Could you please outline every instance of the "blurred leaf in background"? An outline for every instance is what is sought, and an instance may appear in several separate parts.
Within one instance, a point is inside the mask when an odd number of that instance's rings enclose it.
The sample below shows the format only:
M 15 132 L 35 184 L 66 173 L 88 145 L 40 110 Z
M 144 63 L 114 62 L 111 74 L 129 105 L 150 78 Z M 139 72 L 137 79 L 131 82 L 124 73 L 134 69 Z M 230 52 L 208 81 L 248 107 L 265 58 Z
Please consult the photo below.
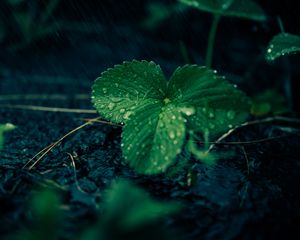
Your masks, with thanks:
M 85 232 L 81 239 L 84 240 L 92 240 L 103 239 L 107 240 L 136 239 L 144 239 L 142 240 L 151 239 L 174 239 L 174 236 L 171 237 L 170 233 L 164 228 L 161 220 L 170 215 L 176 213 L 182 208 L 180 204 L 172 202 L 163 202 L 152 199 L 148 193 L 136 186 L 124 180 L 117 180 L 106 193 L 104 197 L 103 215 L 99 222 L 97 227 L 92 228 Z
M 165 4 L 160 2 L 149 2 L 147 6 L 147 10 L 148 14 L 147 16 L 142 23 L 142 26 L 148 29 L 154 29 L 164 21 L 171 17 L 175 13 L 184 11 L 184 10 L 188 8 L 184 5 L 176 2 L 168 5 Z
M 26 1 L 22 0 L 6 0 L 0 4 L 0 9 L 2 27 L 0 25 L 0 42 L 2 35 L 2 40 L 7 40 L 9 44 L 9 49 L 14 51 L 15 50 L 23 49 L 30 44 L 35 41 L 59 30 L 60 26 L 55 22 L 50 21 L 51 18 L 60 1 L 61 0 L 49 0 L 42 2 L 34 1 L 30 0 Z M 6 17 L 6 12 L 9 11 L 9 15 L 10 16 Z
M 263 116 L 268 114 L 272 114 L 276 115 L 284 113 L 288 111 L 286 100 L 283 95 L 282 95 L 278 92 L 275 90 L 269 89 L 253 97 L 253 103 L 251 109 L 251 111 L 252 115 L 259 116 Z
M 232 17 L 236 17 L 254 20 L 259 21 L 263 21 L 267 19 L 261 7 L 252 0 L 181 0 L 179 1 L 190 6 L 198 9 L 204 11 L 217 15 Z
M 60 198 L 57 193 L 48 189 L 43 189 L 33 194 L 33 195 L 29 203 L 29 208 L 32 215 L 32 221 L 28 228 L 20 231 L 17 235 L 15 239 L 18 240 L 55 240 L 60 239 L 59 237 L 62 230 L 63 215 L 59 207 L 60 203 Z
M 252 0 L 178 0 L 182 3 L 186 5 L 197 9 L 203 11 L 213 14 L 213 19 L 208 38 L 208 43 L 206 53 L 206 66 L 210 68 L 212 67 L 213 61 L 214 44 L 218 27 L 221 17 L 225 16 L 230 17 L 235 17 L 258 21 L 265 21 L 266 17 L 264 12 L 262 8 Z
M 273 61 L 277 59 L 278 57 L 286 55 L 295 53 L 300 52 L 300 36 L 295 35 L 286 33 L 282 33 L 277 35 L 271 40 L 267 49 L 266 56 L 265 56 L 267 61 Z

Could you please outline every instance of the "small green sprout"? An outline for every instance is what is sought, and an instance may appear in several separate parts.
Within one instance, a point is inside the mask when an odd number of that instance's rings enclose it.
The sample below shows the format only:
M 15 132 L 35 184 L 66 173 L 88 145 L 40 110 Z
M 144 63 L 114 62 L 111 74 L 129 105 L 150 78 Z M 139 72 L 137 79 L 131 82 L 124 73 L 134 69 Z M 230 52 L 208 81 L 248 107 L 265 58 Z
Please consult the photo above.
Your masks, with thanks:
M 300 52 L 300 36 L 295 35 L 286 33 L 282 33 L 277 35 L 271 40 L 267 49 L 266 56 L 266 60 L 270 62 L 276 60 L 278 57 L 299 52 Z
M 199 10 L 211 13 L 214 17 L 210 31 L 207 50 L 206 55 L 206 66 L 211 68 L 213 57 L 213 50 L 216 34 L 220 19 L 222 16 L 243 18 L 246 19 L 258 21 L 265 21 L 266 17 L 261 7 L 251 0 L 178 0 L 182 3 L 195 8 Z
M 4 133 L 7 132 L 14 130 L 16 127 L 16 126 L 10 123 L 5 123 L 7 124 L 0 124 L 0 152 L 3 147 L 4 141 Z
M 12 21 L 14 21 L 17 30 L 16 34 L 20 37 L 18 43 L 12 46 L 10 46 L 12 50 L 17 50 L 23 48 L 28 45 L 37 40 L 58 30 L 59 30 L 60 26 L 56 23 L 49 20 L 52 16 L 60 1 L 61 0 L 52 0 L 44 1 L 46 6 L 42 9 L 39 9 L 39 14 L 34 15 L 30 9 L 31 5 L 28 5 L 25 9 L 22 5 L 27 1 L 21 0 L 5 0 L 12 10 Z M 7 34 L 11 33 L 11 29 L 4 29 L 10 26 L 3 26 L 3 33 Z
M 217 75 L 215 71 L 195 65 L 187 65 L 177 68 L 167 83 L 160 66 L 152 62 L 134 60 L 107 70 L 96 80 L 93 86 L 92 101 L 101 116 L 113 122 L 124 125 L 121 145 L 124 158 L 137 172 L 144 174 L 156 174 L 165 172 L 168 168 L 176 162 L 176 158 L 183 150 L 188 131 L 192 130 L 202 134 L 209 131 L 212 138 L 243 122 L 249 114 L 249 99 L 239 90 L 222 77 Z

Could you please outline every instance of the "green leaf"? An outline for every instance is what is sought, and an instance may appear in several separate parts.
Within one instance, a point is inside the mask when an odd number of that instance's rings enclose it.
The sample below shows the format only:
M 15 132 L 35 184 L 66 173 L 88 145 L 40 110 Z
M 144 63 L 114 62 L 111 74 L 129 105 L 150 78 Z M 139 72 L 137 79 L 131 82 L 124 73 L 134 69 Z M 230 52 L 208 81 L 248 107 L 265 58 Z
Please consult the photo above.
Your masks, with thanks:
M 187 105 L 194 106 L 196 110 L 195 114 L 192 114 L 189 119 L 190 128 L 203 132 L 209 130 L 211 138 L 243 122 L 248 116 L 250 105 L 249 98 L 235 86 L 231 84 L 222 77 L 216 75 L 216 71 L 213 71 L 205 67 L 200 67 L 196 65 L 187 65 L 177 69 L 171 78 L 169 86 L 168 93 L 171 99 L 176 102 L 178 107 L 189 106 Z
M 63 217 L 63 213 L 60 208 L 61 201 L 58 193 L 48 189 L 42 189 L 32 194 L 29 204 L 29 211 L 32 217 L 32 221 L 30 225 L 26 228 L 22 228 L 22 230 L 17 232 L 15 236 L 11 239 L 18 240 L 40 240 L 38 239 L 53 240 L 58 239 L 62 229 L 61 229 Z
M 156 104 L 152 105 L 135 113 L 130 122 L 129 120 L 125 126 L 122 135 L 122 147 L 125 158 L 129 163 L 131 167 L 134 167 L 136 171 L 146 174 L 153 174 L 163 172 L 171 165 L 173 164 L 176 157 L 181 151 L 185 138 L 185 118 L 183 117 L 180 109 L 171 104 L 168 104 L 164 106 Z
M 157 221 L 166 216 L 177 212 L 182 208 L 179 204 L 172 202 L 167 203 L 156 201 L 150 197 L 148 193 L 132 184 L 126 181 L 122 181 L 118 180 L 105 195 L 105 217 L 106 225 L 113 225 L 114 230 L 120 228 L 123 230 L 129 231 L 140 227 L 147 224 Z
M 32 212 L 36 218 L 41 219 L 46 222 L 48 221 L 52 221 L 53 223 L 57 220 L 57 216 L 59 211 L 59 208 L 60 200 L 56 193 L 46 189 L 40 191 L 35 195 L 33 197 L 30 203 Z
M 98 78 L 93 86 L 92 101 L 100 114 L 100 115 L 109 120 L 116 123 L 123 123 L 127 121 L 134 112 L 140 109 L 146 109 L 148 105 L 156 104 L 160 103 L 159 99 L 162 99 L 166 88 L 166 82 L 160 67 L 152 62 L 142 61 L 140 62 L 135 60 L 131 62 L 125 62 L 121 65 L 116 65 L 113 69 L 109 69 Z
M 267 61 L 273 61 L 279 57 L 282 56 L 289 54 L 295 53 L 300 51 L 300 36 L 294 35 L 293 34 L 281 33 L 274 37 L 269 44 L 267 51 L 266 56 L 265 55 Z
M 248 98 L 222 77 L 217 76 L 215 72 L 205 67 L 200 67 L 196 65 L 188 65 L 178 68 L 174 73 L 169 82 L 165 81 L 163 74 L 159 66 L 151 62 L 143 61 L 139 62 L 134 60 L 133 62 L 126 62 L 122 65 L 118 65 L 102 74 L 94 83 L 92 100 L 100 114 L 113 122 L 126 123 L 122 135 L 122 149 L 125 160 L 137 171 L 144 174 L 155 174 L 165 172 L 167 168 L 174 164 L 177 156 L 182 150 L 185 140 L 187 129 L 192 129 L 203 133 L 210 129 L 215 135 L 228 130 L 228 128 L 244 121 L 249 111 Z
M 179 1 L 190 6 L 198 9 L 204 11 L 217 15 L 232 17 L 237 17 L 242 18 L 259 21 L 265 21 L 266 19 L 264 12 L 260 6 L 251 0 L 181 0 Z

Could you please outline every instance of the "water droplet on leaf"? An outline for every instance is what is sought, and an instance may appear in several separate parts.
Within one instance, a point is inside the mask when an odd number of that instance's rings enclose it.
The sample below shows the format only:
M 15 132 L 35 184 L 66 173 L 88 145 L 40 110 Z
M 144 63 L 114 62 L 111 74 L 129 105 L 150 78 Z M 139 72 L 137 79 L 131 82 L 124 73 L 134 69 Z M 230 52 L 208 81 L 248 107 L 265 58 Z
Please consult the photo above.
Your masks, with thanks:
M 169 134 L 170 139 L 174 139 L 175 137 L 175 133 L 172 131 L 170 131 Z
M 132 111 L 128 111 L 123 115 L 123 119 L 127 120 L 128 118 L 129 120 L 130 115 L 134 114 L 133 113 Z
M 113 110 L 116 105 L 116 104 L 111 102 L 111 103 L 108 104 L 108 108 L 109 110 Z
M 235 118 L 236 114 L 236 112 L 231 110 L 232 111 L 227 112 L 227 117 L 229 120 L 233 120 Z
M 208 113 L 208 117 L 210 118 L 214 118 L 215 117 L 214 110 L 210 109 Z
M 123 100 L 121 99 L 123 98 L 115 97 L 111 97 L 109 98 L 112 102 L 117 103 Z
M 195 109 L 191 107 L 189 108 L 180 108 L 180 111 L 185 114 L 185 115 L 190 116 L 194 114 L 195 114 Z

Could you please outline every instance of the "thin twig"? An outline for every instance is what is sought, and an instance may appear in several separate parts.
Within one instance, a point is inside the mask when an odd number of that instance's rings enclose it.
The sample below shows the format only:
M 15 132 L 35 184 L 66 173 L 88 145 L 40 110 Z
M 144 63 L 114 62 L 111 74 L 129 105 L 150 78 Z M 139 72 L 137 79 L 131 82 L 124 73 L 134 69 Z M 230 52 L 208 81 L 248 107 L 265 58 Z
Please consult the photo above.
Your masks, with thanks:
M 97 113 L 96 110 L 88 109 L 76 109 L 66 108 L 48 107 L 41 106 L 27 105 L 22 105 L 4 104 L 0 104 L 0 108 L 20 109 L 23 110 L 39 111 L 56 112 L 70 113 L 89 114 L 95 114 Z
M 207 142 L 208 144 L 225 145 L 242 145 L 253 144 L 265 142 L 274 140 L 282 138 L 290 137 L 292 135 L 297 135 L 297 133 L 291 133 L 281 136 L 271 137 L 254 140 L 248 141 L 240 141 L 236 142 L 236 141 L 223 142 L 219 142 L 213 141 Z
M 249 177 L 250 171 L 249 164 L 249 160 L 244 146 L 241 146 L 243 152 L 246 160 L 247 168 L 247 174 Z
M 78 182 L 76 168 L 74 157 L 73 155 L 67 152 L 67 153 L 69 156 L 70 157 L 73 169 L 75 184 L 77 189 L 82 192 L 86 194 L 86 193 L 80 186 Z
M 123 127 L 123 125 L 110 122 L 109 122 L 102 120 L 95 120 L 92 122 L 97 123 L 98 123 L 114 126 Z M 89 118 L 78 118 L 83 121 L 88 121 L 93 120 Z
M 274 116 L 276 117 L 271 117 L 263 119 L 255 120 L 246 122 L 236 127 L 231 129 L 219 138 L 211 145 L 207 151 L 209 152 L 210 151 L 214 148 L 216 144 L 218 144 L 223 140 L 233 133 L 235 131 L 240 128 L 252 125 L 260 124 L 264 123 L 268 123 L 276 121 L 281 121 L 285 122 L 294 123 L 300 124 L 300 119 L 291 118 L 279 116 Z
M 66 100 L 70 99 L 81 100 L 85 100 L 90 99 L 90 95 L 86 94 L 74 94 L 70 95 L 64 94 L 7 94 L 3 95 L 0 95 L 0 101 L 20 100 Z
M 207 151 L 208 152 L 210 152 L 215 146 L 217 144 L 222 141 L 222 140 L 226 138 L 233 132 L 238 128 L 233 128 L 235 129 L 231 129 L 226 133 L 224 134 L 211 145 L 210 146 Z
M 59 144 L 65 139 L 74 133 L 87 126 L 91 124 L 93 124 L 94 121 L 99 119 L 100 118 L 95 118 L 83 124 L 72 130 L 66 134 L 65 135 L 55 142 L 51 144 L 45 148 L 41 151 L 39 152 L 42 153 L 43 151 L 43 154 L 34 161 L 34 163 L 30 166 L 28 168 L 30 170 L 35 167 L 37 163 L 41 160 L 55 147 Z M 31 162 L 39 155 L 37 153 L 33 158 L 29 160 L 29 162 L 26 163 L 23 168 L 26 168 L 29 164 Z
M 53 147 L 51 146 L 55 143 L 51 143 L 51 144 L 41 150 L 36 154 L 28 161 L 27 162 L 22 168 L 24 169 L 36 158 L 41 154 L 43 153 L 51 147 Z

